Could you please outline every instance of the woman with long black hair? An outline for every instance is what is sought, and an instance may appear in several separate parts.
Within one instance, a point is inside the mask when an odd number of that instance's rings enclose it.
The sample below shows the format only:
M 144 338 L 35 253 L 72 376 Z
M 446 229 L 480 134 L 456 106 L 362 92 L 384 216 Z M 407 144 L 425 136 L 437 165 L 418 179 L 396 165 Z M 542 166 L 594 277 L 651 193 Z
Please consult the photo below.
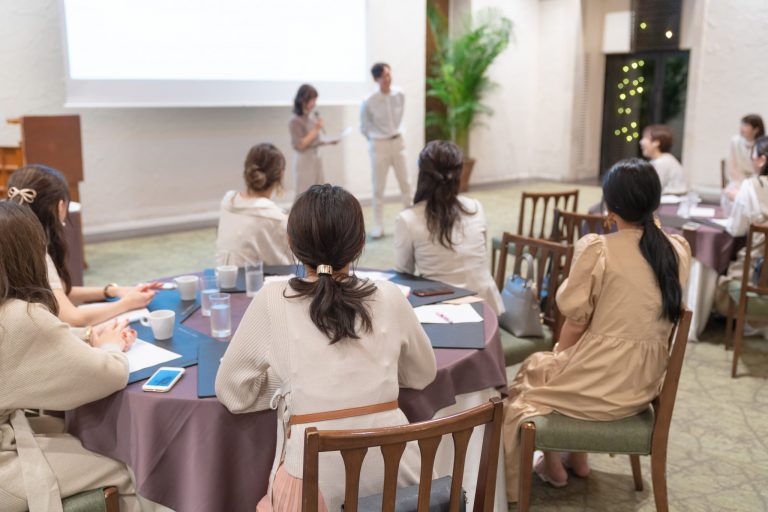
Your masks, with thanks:
M 480 202 L 458 194 L 463 162 L 462 150 L 453 143 L 445 141 L 431 141 L 421 151 L 418 162 L 419 172 L 413 207 L 403 210 L 396 219 L 394 234 L 395 246 L 395 270 L 414 274 L 417 268 L 420 275 L 477 292 L 498 315 L 505 311 L 500 294 L 488 269 L 487 248 L 487 221 Z
M 687 242 L 680 236 L 668 236 L 654 223 L 654 213 L 660 205 L 661 185 L 658 175 L 648 162 L 638 159 L 618 161 L 610 170 L 603 181 L 603 196 L 609 212 L 609 221 L 616 225 L 617 231 L 608 235 L 587 235 L 577 243 L 570 275 L 558 290 L 557 304 L 565 319 L 557 345 L 552 352 L 538 352 L 525 361 L 510 387 L 504 427 L 508 501 L 517 501 L 519 457 L 518 428 L 526 418 L 557 412 L 578 419 L 597 421 L 612 421 L 639 413 L 657 396 L 668 360 L 668 337 L 681 312 L 682 286 L 687 278 L 691 255 Z M 585 477 L 590 473 L 586 454 L 569 454 L 563 459 L 559 453 L 545 452 L 534 470 L 544 480 L 558 487 L 566 486 L 568 476 L 564 464 L 569 466 L 577 476 Z
M 276 408 L 286 424 L 281 423 L 269 495 L 258 504 L 258 511 L 300 512 L 301 506 L 304 431 L 313 425 L 320 429 L 345 429 L 393 426 L 409 423 L 397 403 L 400 387 L 423 389 L 436 377 L 435 353 L 408 300 L 393 283 L 364 281 L 349 273 L 365 246 L 365 228 L 360 203 L 343 188 L 327 185 L 313 185 L 295 201 L 289 216 L 287 229 L 291 251 L 305 266 L 306 277 L 266 284 L 254 297 L 224 357 L 215 382 L 218 399 L 234 414 Z M 338 453 L 320 455 L 321 510 L 339 510 L 344 498 L 344 463 Z M 361 496 L 382 492 L 383 465 L 380 453 L 368 453 L 359 486 Z M 407 485 L 418 481 L 418 451 L 408 448 L 400 465 L 400 485 Z

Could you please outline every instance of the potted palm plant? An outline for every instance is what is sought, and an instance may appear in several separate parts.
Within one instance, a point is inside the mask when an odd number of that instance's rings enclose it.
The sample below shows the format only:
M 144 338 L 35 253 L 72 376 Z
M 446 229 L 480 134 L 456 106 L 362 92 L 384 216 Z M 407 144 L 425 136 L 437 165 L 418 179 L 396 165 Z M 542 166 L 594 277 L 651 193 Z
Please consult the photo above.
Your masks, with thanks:
M 492 115 L 492 110 L 482 102 L 483 95 L 495 86 L 488 76 L 488 69 L 494 61 L 508 46 L 512 32 L 512 22 L 496 10 L 488 9 L 476 13 L 473 21 L 466 21 L 464 30 L 454 36 L 450 34 L 446 17 L 431 1 L 428 5 L 428 23 L 435 47 L 435 51 L 430 75 L 427 79 L 427 95 L 438 100 L 444 109 L 427 113 L 426 124 L 438 138 L 454 141 L 465 153 L 465 163 L 461 178 L 460 191 L 466 191 L 475 160 L 468 156 L 470 128 L 477 124 L 478 115 Z

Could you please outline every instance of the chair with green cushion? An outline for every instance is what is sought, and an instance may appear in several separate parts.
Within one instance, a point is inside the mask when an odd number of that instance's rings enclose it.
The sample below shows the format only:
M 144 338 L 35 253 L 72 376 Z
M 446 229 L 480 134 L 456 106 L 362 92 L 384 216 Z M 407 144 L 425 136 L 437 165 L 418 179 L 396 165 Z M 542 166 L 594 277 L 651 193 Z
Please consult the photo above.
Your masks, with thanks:
M 748 319 L 759 319 L 763 321 L 768 317 L 768 264 L 764 263 L 768 260 L 768 224 L 757 225 L 752 223 L 748 233 L 742 277 L 740 281 L 731 281 L 728 287 L 729 303 L 728 316 L 726 326 L 726 349 L 731 343 L 734 351 L 732 365 L 732 378 L 736 378 L 738 367 L 738 360 L 741 354 L 744 325 Z M 762 251 L 763 261 L 757 273 L 752 269 L 756 253 Z M 735 332 L 732 326 L 735 314 Z
M 668 512 L 666 477 L 666 462 L 669 431 L 690 326 L 691 312 L 685 309 L 676 327 L 670 335 L 671 351 L 660 394 L 647 409 L 637 415 L 614 421 L 588 421 L 575 419 L 556 413 L 528 418 L 521 428 L 520 473 L 518 503 L 518 511 L 528 511 L 530 504 L 530 491 L 532 476 L 533 453 L 536 449 L 549 451 L 623 454 L 629 455 L 636 490 L 640 492 L 643 488 L 639 455 L 650 455 L 653 487 L 657 512 Z
M 62 502 L 64 512 L 119 512 L 118 490 L 114 487 L 106 487 L 82 492 L 63 499 Z
M 520 363 L 534 352 L 551 350 L 557 339 L 562 320 L 555 299 L 557 289 L 569 274 L 574 246 L 512 234 L 505 232 L 502 237 L 501 246 L 504 254 L 512 254 L 513 258 L 512 274 L 520 275 L 523 260 L 522 254 L 530 254 L 534 263 L 534 277 L 536 289 L 542 297 L 542 321 L 545 333 L 543 338 L 519 338 L 502 329 L 501 340 L 506 366 Z M 507 258 L 502 258 L 499 262 L 495 278 L 498 288 L 502 292 L 506 276 Z
M 553 234 L 562 232 L 561 221 L 555 218 L 555 210 L 576 212 L 578 205 L 578 189 L 568 191 L 551 193 L 539 193 L 523 192 L 519 209 L 519 216 L 516 234 L 539 239 L 552 239 Z M 501 247 L 501 237 L 492 237 L 491 273 L 496 273 L 496 256 Z M 508 253 L 502 252 L 500 254 L 511 254 L 515 251 L 513 247 L 508 247 Z

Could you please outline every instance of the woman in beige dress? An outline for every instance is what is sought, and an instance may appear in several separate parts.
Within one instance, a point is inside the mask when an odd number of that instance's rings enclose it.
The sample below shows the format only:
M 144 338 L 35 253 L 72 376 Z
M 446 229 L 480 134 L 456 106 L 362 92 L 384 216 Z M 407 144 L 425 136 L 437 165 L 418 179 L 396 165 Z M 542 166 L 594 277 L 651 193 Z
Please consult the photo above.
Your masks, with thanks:
M 64 227 L 66 223 L 69 201 L 69 188 L 63 175 L 55 169 L 41 165 L 29 165 L 14 171 L 8 182 L 8 198 L 12 201 L 29 206 L 39 220 L 48 238 L 46 260 L 49 284 L 52 289 L 58 305 L 58 315 L 61 320 L 74 327 L 85 327 L 107 321 L 123 313 L 147 306 L 152 299 L 160 283 L 154 283 L 133 287 L 121 287 L 114 283 L 107 284 L 103 287 L 94 287 L 72 286 L 67 264 L 68 245 Z M 101 302 L 108 299 L 118 299 L 111 302 L 104 302 L 95 307 L 77 308 L 80 304 Z
M 447 141 L 432 141 L 426 145 L 419 156 L 419 171 L 417 187 L 413 206 L 402 211 L 396 219 L 394 232 L 395 254 L 395 270 L 412 274 L 418 269 L 421 276 L 440 281 L 477 292 L 498 315 L 505 312 L 501 296 L 489 270 L 487 250 L 487 222 L 481 202 L 458 194 L 460 180 L 463 164 L 463 154 L 459 147 Z
M 228 191 L 222 200 L 216 243 L 216 260 L 218 265 L 234 265 L 242 267 L 247 263 L 261 261 L 267 265 L 287 265 L 294 262 L 288 243 L 286 228 L 288 215 L 271 199 L 281 187 L 285 168 L 285 158 L 278 148 L 268 142 L 251 147 L 245 161 L 243 175 L 246 187 L 245 191 Z
M 85 491 L 108 486 L 117 486 L 120 496 L 120 509 L 125 512 L 138 511 L 139 507 L 128 471 L 123 463 L 85 450 L 78 439 L 66 433 L 61 419 L 48 416 L 26 417 L 24 409 L 68 410 L 107 396 L 125 387 L 128 377 L 128 361 L 123 353 L 135 340 L 135 332 L 116 323 L 94 331 L 88 344 L 78 338 L 56 316 L 58 305 L 47 282 L 45 259 L 46 238 L 39 223 L 29 208 L 8 201 L 0 202 L 0 324 L 0 462 L 0 510 L 4 512 L 61 512 L 63 498 Z
M 312 426 L 322 429 L 372 428 L 408 424 L 408 420 L 396 404 L 400 387 L 423 389 L 436 377 L 435 354 L 408 300 L 393 283 L 363 281 L 348 272 L 363 250 L 366 235 L 361 207 L 355 197 L 337 186 L 315 185 L 297 199 L 288 219 L 288 234 L 293 253 L 305 266 L 307 277 L 266 284 L 253 299 L 240 324 L 221 363 L 216 380 L 216 396 L 233 414 L 277 408 L 279 419 L 277 448 L 268 495 L 258 504 L 258 511 L 299 512 L 301 508 L 304 431 Z M 344 465 L 339 452 L 320 455 L 321 509 L 338 511 L 344 498 Z M 380 493 L 384 467 L 380 452 L 370 450 L 364 461 L 360 485 L 360 496 Z M 400 466 L 399 484 L 408 485 L 418 481 L 419 455 L 415 446 L 407 449 Z
M 291 137 L 291 144 L 294 150 L 293 172 L 295 183 L 295 197 L 297 197 L 312 185 L 325 183 L 322 162 L 318 149 L 321 145 L 330 144 L 335 144 L 339 141 L 324 140 L 322 136 L 324 126 L 324 122 L 317 112 L 312 116 L 317 100 L 318 92 L 312 85 L 304 84 L 298 90 L 294 100 L 293 115 L 289 122 L 289 129 Z
M 639 413 L 657 396 L 668 360 L 667 342 L 670 333 L 681 312 L 682 283 L 687 279 L 691 252 L 683 237 L 665 235 L 654 223 L 653 215 L 660 203 L 661 185 L 657 174 L 649 163 L 638 159 L 618 161 L 606 176 L 603 185 L 603 195 L 609 211 L 609 219 L 616 224 L 618 231 L 608 235 L 588 235 L 578 241 L 569 278 L 558 290 L 557 304 L 565 319 L 558 343 L 552 352 L 539 352 L 526 359 L 510 387 L 505 417 L 504 433 L 508 501 L 517 502 L 519 466 L 519 427 L 526 418 L 557 412 L 578 419 L 597 421 L 611 421 Z M 564 464 L 569 465 L 577 476 L 588 476 L 587 454 L 569 454 L 564 461 L 558 453 L 546 452 L 534 468 L 540 477 L 558 487 L 567 485 L 567 475 Z

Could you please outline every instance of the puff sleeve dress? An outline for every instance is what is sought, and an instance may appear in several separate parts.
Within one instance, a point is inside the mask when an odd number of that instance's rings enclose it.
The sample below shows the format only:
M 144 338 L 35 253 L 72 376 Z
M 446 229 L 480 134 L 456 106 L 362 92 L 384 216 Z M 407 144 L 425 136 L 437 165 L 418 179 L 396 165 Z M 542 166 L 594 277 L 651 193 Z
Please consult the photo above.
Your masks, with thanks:
M 510 386 L 505 415 L 504 435 L 508 501 L 517 502 L 519 453 L 518 429 L 526 418 L 557 412 L 578 419 L 598 421 L 611 421 L 639 413 L 657 396 L 666 367 L 668 356 L 667 343 L 673 324 L 661 316 L 661 296 L 653 271 L 642 255 L 639 244 L 643 231 L 639 229 L 628 229 L 604 236 L 589 234 L 577 242 L 569 277 L 559 288 L 556 300 L 561 313 L 572 322 L 589 325 L 577 344 L 558 352 L 538 352 L 527 358 Z M 668 236 L 678 258 L 680 283 L 687 281 L 691 255 L 687 242 L 679 235 Z

